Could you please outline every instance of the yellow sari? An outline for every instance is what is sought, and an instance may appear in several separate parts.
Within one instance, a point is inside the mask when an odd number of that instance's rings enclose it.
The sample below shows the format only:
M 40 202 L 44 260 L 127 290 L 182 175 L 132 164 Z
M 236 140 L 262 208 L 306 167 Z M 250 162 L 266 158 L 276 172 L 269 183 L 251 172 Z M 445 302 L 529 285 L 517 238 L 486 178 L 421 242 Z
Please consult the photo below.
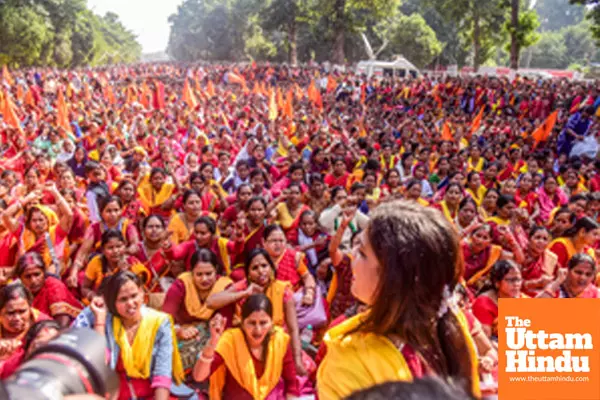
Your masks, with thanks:
M 193 317 L 205 321 L 210 319 L 216 311 L 208 308 L 205 303 L 201 302 L 195 285 L 193 281 L 193 277 L 191 272 L 184 272 L 177 278 L 184 283 L 185 291 L 186 291 L 183 303 L 188 314 Z M 210 291 L 209 296 L 223 291 L 228 286 L 234 282 L 226 277 L 219 277 Z
M 184 220 L 185 217 L 182 217 L 182 213 L 178 213 L 172 217 L 166 230 L 173 232 L 172 240 L 175 245 L 177 245 L 190 239 L 192 232 L 188 228 Z
M 359 314 L 326 332 L 324 340 L 327 347 L 327 353 L 320 366 L 317 373 L 317 386 L 319 398 L 326 399 L 339 399 L 344 398 L 355 392 L 386 382 L 397 381 L 412 381 L 413 377 L 409 367 L 403 355 L 398 349 L 387 337 L 371 333 L 356 332 L 366 314 Z M 473 385 L 472 391 L 478 396 L 479 390 L 478 366 L 476 351 L 468 330 L 468 325 L 462 313 L 457 315 L 469 348 L 469 355 L 473 364 L 473 370 L 471 374 Z
M 242 387 L 256 400 L 264 400 L 273 390 L 281 378 L 283 367 L 283 359 L 286 353 L 290 339 L 289 335 L 284 332 L 282 328 L 275 326 L 270 336 L 269 340 L 264 372 L 260 379 L 257 378 L 252 357 L 248 348 L 243 332 L 239 327 L 225 331 L 221 337 L 215 351 L 220 354 L 225 362 L 210 376 L 210 400 L 221 400 L 225 383 L 226 373 L 229 372 L 238 384 Z
M 172 196 L 176 186 L 170 183 L 164 183 L 161 188 L 157 193 L 149 181 L 147 182 L 141 183 L 138 189 L 138 196 L 144 210 L 148 215 L 152 209 L 160 206 L 165 202 Z

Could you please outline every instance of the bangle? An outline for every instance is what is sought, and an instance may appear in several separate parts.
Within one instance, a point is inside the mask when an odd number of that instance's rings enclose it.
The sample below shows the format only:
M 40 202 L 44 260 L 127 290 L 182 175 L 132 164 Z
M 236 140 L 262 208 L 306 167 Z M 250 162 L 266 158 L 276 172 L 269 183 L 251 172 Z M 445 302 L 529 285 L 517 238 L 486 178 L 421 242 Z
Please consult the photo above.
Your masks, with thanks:
M 551 289 L 545 288 L 543 291 L 543 293 L 547 294 L 551 297 L 553 298 L 555 297 L 555 293 L 550 290 Z
M 197 358 L 197 360 L 199 360 L 206 363 L 212 363 L 212 362 L 214 359 L 214 354 L 212 357 L 208 358 L 204 356 L 203 352 L 199 352 Z

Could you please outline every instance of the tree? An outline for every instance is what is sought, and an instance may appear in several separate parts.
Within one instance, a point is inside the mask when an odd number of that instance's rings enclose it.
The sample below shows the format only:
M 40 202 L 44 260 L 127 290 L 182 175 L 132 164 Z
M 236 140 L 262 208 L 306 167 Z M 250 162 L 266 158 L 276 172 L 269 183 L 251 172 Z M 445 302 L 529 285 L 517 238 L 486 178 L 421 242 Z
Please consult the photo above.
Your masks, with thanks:
M 540 39 L 536 45 L 532 46 L 531 51 L 531 67 L 536 68 L 555 68 L 560 69 L 565 67 L 569 64 L 566 56 L 567 48 L 560 32 L 546 32 L 542 34 Z
M 322 0 L 320 1 L 314 0 L 314 11 L 326 20 L 326 24 L 331 27 L 332 37 L 331 61 L 335 64 L 344 64 L 346 59 L 345 54 L 345 45 L 347 37 L 357 33 L 366 28 L 369 22 L 375 24 L 385 18 L 389 18 L 397 12 L 399 4 L 399 0 Z
M 570 0 L 571 4 L 575 4 L 584 5 L 589 7 L 588 12 L 586 16 L 587 19 L 593 23 L 590 26 L 591 31 L 598 44 L 600 45 L 600 0 Z
M 505 21 L 505 3 L 501 0 L 426 0 L 428 5 L 437 9 L 446 21 L 451 22 L 458 26 L 460 35 L 463 40 L 469 40 L 472 44 L 473 62 L 473 66 L 476 72 L 480 65 L 490 58 L 495 51 L 495 46 L 502 42 L 502 28 Z
M 585 8 L 580 5 L 574 5 L 565 0 L 537 0 L 534 10 L 537 11 L 541 25 L 540 27 L 542 31 L 553 30 L 559 30 L 564 27 L 578 24 L 583 21 L 585 14 Z
M 307 10 L 307 4 L 306 0 L 273 0 L 265 9 L 261 14 L 261 19 L 263 20 L 262 27 L 267 30 L 272 32 L 278 30 L 284 30 L 286 33 L 288 52 L 288 62 L 292 65 L 296 65 L 298 61 L 297 44 L 299 25 L 303 22 L 303 18 L 306 18 Z
M 534 10 L 530 10 L 519 13 L 520 4 L 521 0 L 511 0 L 510 21 L 505 22 L 505 28 L 510 36 L 510 43 L 508 47 L 510 54 L 510 67 L 515 70 L 518 69 L 521 50 L 534 44 L 539 40 L 540 36 L 536 31 L 540 24 L 539 23 L 537 14 Z
M 417 14 L 412 14 L 409 16 L 401 15 L 390 24 L 386 21 L 379 24 L 377 28 L 381 32 L 380 37 L 389 39 L 389 43 L 382 52 L 380 57 L 386 58 L 390 58 L 395 55 L 403 55 L 418 67 L 422 68 L 428 65 L 437 56 L 442 52 L 442 44 L 438 41 L 435 33 L 431 27 L 427 25 L 423 17 Z

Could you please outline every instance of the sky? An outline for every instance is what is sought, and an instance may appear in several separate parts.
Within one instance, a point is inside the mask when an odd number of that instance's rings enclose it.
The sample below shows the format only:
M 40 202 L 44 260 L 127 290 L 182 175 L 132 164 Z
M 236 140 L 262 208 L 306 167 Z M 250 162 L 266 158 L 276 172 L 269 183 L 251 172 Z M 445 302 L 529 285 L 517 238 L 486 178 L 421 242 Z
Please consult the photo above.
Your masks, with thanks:
M 169 28 L 168 17 L 177 11 L 177 6 L 183 2 L 183 0 L 88 0 L 88 6 L 97 14 L 104 15 L 107 11 L 111 11 L 119 15 L 120 19 L 126 27 L 138 35 L 138 40 L 143 49 L 143 53 L 162 51 L 166 49 L 168 42 L 170 29 Z

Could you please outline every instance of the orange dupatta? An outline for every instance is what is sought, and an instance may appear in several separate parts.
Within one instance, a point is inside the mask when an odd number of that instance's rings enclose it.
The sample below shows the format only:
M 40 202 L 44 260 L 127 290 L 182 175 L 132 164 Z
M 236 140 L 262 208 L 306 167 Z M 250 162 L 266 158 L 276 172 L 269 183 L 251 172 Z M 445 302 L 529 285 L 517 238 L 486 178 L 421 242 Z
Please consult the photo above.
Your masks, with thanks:
M 221 400 L 227 371 L 255 400 L 265 400 L 279 382 L 283 368 L 283 360 L 289 344 L 290 338 L 280 327 L 274 326 L 269 339 L 264 373 L 261 377 L 257 378 L 252 357 L 248 348 L 243 332 L 239 327 L 225 331 L 219 340 L 216 350 L 221 356 L 224 362 L 210 377 L 210 400 Z
M 185 295 L 184 302 L 185 308 L 189 315 L 198 319 L 206 321 L 212 317 L 216 310 L 209 309 L 204 302 L 200 301 L 195 284 L 194 285 L 192 273 L 188 271 L 181 274 L 178 278 L 180 280 L 184 283 L 186 293 Z M 210 291 L 209 296 L 223 291 L 228 286 L 233 283 L 232 280 L 226 277 L 219 277 Z
M 492 267 L 500 258 L 502 254 L 502 247 L 496 245 L 492 245 L 491 248 L 489 257 L 485 267 L 476 273 L 468 280 L 467 285 L 470 286 L 474 285 L 478 280 L 484 276 L 490 271 Z

